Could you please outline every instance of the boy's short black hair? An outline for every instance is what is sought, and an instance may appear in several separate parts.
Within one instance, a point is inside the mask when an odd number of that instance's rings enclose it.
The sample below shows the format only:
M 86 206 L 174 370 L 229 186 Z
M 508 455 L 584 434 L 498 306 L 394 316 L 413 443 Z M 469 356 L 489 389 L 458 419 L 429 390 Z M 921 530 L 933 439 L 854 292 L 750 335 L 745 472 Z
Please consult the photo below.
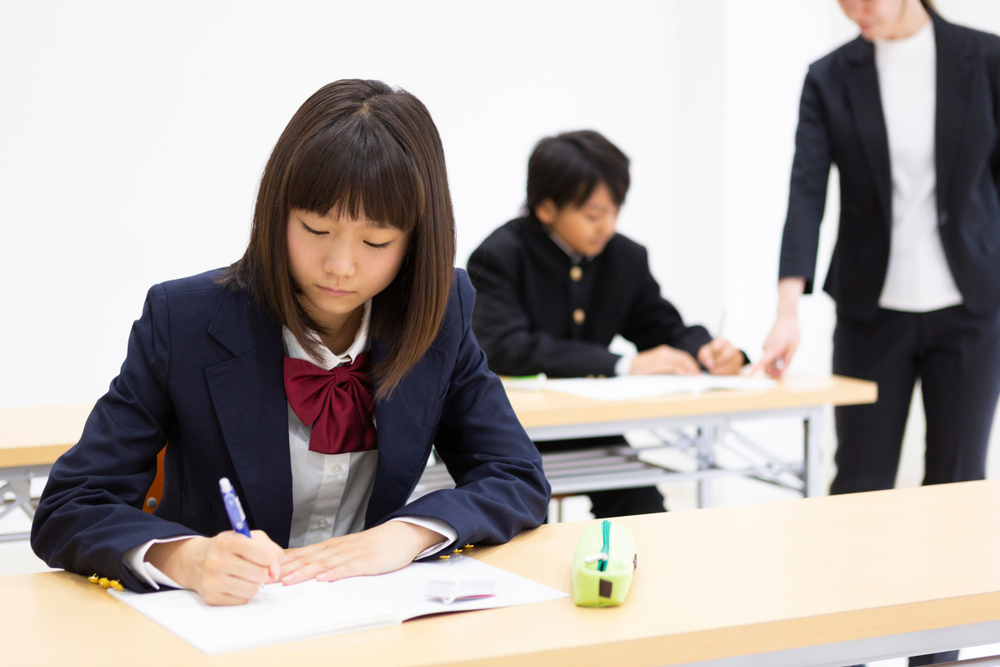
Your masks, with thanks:
M 598 183 L 603 182 L 607 186 L 616 205 L 622 206 L 630 183 L 628 157 L 604 136 L 594 130 L 580 130 L 544 138 L 537 143 L 529 159 L 528 169 L 526 206 L 531 212 L 546 199 L 551 199 L 559 209 L 568 204 L 577 207 L 582 206 L 590 196 Z

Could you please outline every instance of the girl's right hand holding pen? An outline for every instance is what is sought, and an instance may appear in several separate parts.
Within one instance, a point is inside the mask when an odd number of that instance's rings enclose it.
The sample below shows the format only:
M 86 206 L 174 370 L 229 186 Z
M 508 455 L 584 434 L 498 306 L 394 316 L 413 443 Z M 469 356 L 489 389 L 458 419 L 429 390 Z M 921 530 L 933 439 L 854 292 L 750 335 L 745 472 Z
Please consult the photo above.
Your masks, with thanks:
M 211 538 L 199 537 L 178 541 L 151 545 L 144 559 L 186 589 L 195 590 L 209 605 L 237 605 L 246 603 L 259 592 L 261 584 L 277 582 L 280 577 L 280 566 L 283 550 L 262 531 L 254 530 L 249 539 L 233 531 L 225 531 Z

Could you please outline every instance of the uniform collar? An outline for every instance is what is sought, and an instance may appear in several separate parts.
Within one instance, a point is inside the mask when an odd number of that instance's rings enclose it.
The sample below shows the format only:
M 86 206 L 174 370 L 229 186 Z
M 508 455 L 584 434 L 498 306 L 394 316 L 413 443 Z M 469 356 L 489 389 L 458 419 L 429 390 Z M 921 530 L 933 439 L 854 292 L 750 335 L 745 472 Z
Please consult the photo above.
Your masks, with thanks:
M 371 298 L 364 303 L 363 319 L 354 340 L 350 347 L 342 355 L 337 355 L 324 345 L 317 334 L 311 331 L 306 335 L 317 344 L 317 355 L 310 355 L 302 346 L 288 327 L 282 326 L 282 335 L 287 353 L 289 357 L 307 361 L 326 370 L 330 370 L 340 365 L 353 363 L 356 358 L 369 347 L 368 334 L 371 311 Z

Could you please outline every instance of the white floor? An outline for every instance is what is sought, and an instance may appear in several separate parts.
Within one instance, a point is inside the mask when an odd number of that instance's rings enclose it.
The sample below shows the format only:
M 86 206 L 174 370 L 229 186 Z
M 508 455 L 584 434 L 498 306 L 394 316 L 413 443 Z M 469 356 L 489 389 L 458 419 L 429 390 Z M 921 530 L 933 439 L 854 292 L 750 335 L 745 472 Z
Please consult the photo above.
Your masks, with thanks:
M 797 493 L 745 478 L 729 478 L 712 482 L 712 506 L 731 506 L 798 498 Z M 778 443 L 776 454 L 789 461 L 801 460 L 801 423 L 786 421 L 748 422 L 738 425 L 740 432 L 760 442 Z M 48 567 L 34 555 L 26 541 L 0 542 L 0 575 L 7 575 L 49 571 Z M 911 487 L 919 485 L 923 474 L 922 447 L 923 432 L 921 428 L 908 427 L 897 486 Z M 694 482 L 661 485 L 661 490 L 667 498 L 667 507 L 672 511 L 686 511 L 696 509 L 696 487 Z M 590 502 L 584 495 L 563 500 L 562 513 L 564 522 L 590 518 Z M 30 531 L 30 522 L 22 512 L 15 511 L 0 520 L 0 535 Z M 1000 655 L 1000 644 L 962 649 L 960 659 Z M 870 663 L 870 667 L 906 667 L 906 659 L 894 659 Z M 828 476 L 826 488 L 833 475 L 832 446 L 825 453 L 824 470 Z M 639 446 L 650 442 L 648 434 L 627 434 L 634 445 Z M 826 422 L 828 432 L 823 442 L 834 442 L 832 414 L 828 414 Z M 32 487 L 32 493 L 40 493 L 45 480 L 36 480 Z M 671 457 L 670 452 L 650 452 L 649 457 Z M 990 465 L 989 478 L 1000 478 L 1000 469 L 994 473 Z M 996 465 L 1000 467 L 1000 457 L 995 457 Z

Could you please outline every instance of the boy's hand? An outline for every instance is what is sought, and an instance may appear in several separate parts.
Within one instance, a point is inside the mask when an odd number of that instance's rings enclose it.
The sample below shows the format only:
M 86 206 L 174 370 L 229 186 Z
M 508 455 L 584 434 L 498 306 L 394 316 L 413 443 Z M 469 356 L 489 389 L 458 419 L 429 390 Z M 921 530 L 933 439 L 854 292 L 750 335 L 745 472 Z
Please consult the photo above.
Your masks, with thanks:
M 738 373 L 744 364 L 744 357 L 741 351 L 725 339 L 718 338 L 702 346 L 698 352 L 698 361 L 713 375 L 732 375 Z
M 664 345 L 660 345 L 640 353 L 632 359 L 630 373 L 634 375 L 659 374 L 695 375 L 700 374 L 701 370 L 696 361 L 688 352 Z
M 320 581 L 331 581 L 354 576 L 380 574 L 397 570 L 409 564 L 424 550 L 444 540 L 441 534 L 429 529 L 402 521 L 391 521 L 362 532 L 329 539 L 310 546 L 288 550 L 281 559 L 282 582 L 288 585 L 302 582 L 314 578 Z
M 144 559 L 186 589 L 195 590 L 209 605 L 237 605 L 246 603 L 260 591 L 260 584 L 276 582 L 280 575 L 280 560 L 284 551 L 262 531 L 252 531 L 250 539 L 233 531 L 226 531 L 211 538 L 197 537 L 180 541 L 151 545 Z

